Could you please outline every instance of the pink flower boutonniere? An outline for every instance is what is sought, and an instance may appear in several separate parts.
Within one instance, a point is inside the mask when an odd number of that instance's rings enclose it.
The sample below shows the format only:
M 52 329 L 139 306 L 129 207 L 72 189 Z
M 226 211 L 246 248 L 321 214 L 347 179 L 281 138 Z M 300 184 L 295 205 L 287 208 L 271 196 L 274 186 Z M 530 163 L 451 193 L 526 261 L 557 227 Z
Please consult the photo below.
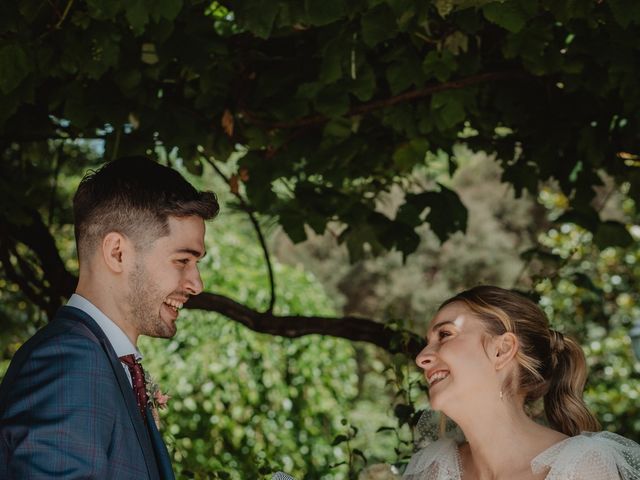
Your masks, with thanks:
M 154 403 L 157 408 L 161 410 L 167 408 L 167 404 L 169 399 L 171 398 L 168 394 L 164 394 L 158 389 L 153 393 Z
M 150 375 L 146 375 L 146 389 L 150 408 L 155 422 L 158 429 L 160 429 L 160 420 L 158 410 L 162 410 L 167 408 L 168 402 L 171 397 L 167 394 L 162 392 L 158 384 L 153 379 Z

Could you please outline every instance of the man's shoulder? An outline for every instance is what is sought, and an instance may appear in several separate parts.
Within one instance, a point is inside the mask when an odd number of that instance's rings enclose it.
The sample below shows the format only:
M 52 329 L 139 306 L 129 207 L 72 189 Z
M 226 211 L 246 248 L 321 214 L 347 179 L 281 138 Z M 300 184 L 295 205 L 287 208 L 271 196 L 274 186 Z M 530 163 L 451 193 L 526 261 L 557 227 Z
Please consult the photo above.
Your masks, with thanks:
M 97 345 L 100 343 L 96 329 L 91 327 L 89 323 L 94 321 L 83 312 L 73 307 L 62 307 L 48 324 L 42 328 L 23 345 L 23 348 L 35 348 L 42 344 L 50 342 L 69 342 L 74 343 L 78 342 L 82 343 L 87 341 Z
M 59 392 L 63 390 L 74 390 L 74 398 L 83 395 L 90 396 L 106 388 L 111 385 L 115 386 L 116 379 L 111 359 L 108 350 L 85 323 L 67 315 L 58 315 L 19 348 L 12 360 L 0 386 L 0 412 L 7 401 L 15 402 L 28 397 L 35 391 Z M 90 384 L 99 380 L 103 387 L 89 388 Z
M 17 364 L 15 368 L 21 369 L 24 364 L 31 361 L 55 359 L 57 364 L 81 364 L 87 362 L 94 367 L 101 364 L 106 366 L 108 362 L 108 357 L 95 328 L 90 327 L 90 321 L 78 314 L 79 310 L 72 311 L 70 307 L 62 307 L 51 322 L 42 328 L 19 348 L 12 360 L 12 364 Z

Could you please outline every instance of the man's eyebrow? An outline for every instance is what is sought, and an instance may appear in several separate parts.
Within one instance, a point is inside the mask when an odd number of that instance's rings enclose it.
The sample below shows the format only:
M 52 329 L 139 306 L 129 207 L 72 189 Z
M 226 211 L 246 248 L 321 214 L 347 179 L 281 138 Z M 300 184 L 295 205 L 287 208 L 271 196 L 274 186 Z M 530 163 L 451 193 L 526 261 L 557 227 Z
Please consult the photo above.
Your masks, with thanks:
M 188 248 L 180 248 L 175 251 L 175 253 L 184 253 L 189 254 L 199 259 L 205 256 L 207 252 L 206 251 L 206 250 L 203 252 L 196 250 Z

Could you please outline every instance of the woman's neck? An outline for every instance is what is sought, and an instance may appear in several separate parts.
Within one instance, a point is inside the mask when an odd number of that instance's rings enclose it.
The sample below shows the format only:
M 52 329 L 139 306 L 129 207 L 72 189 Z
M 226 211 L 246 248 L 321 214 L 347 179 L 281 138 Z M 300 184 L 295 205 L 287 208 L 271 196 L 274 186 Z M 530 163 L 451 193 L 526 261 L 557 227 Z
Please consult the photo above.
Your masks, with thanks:
M 530 464 L 534 457 L 554 444 L 566 438 L 564 434 L 538 424 L 529 418 L 519 404 L 512 400 L 505 399 L 499 402 L 492 402 L 483 409 L 475 409 L 452 417 L 463 431 L 468 442 L 468 446 L 461 450 L 462 463 L 467 477 L 479 479 L 512 479 L 527 473 L 531 476 Z

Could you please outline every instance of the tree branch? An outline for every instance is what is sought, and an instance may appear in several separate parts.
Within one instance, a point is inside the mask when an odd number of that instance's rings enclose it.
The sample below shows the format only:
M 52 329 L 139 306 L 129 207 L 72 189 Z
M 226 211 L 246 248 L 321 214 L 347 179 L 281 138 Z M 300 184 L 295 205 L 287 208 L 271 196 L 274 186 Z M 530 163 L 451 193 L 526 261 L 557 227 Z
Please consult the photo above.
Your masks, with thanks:
M 261 312 L 248 307 L 222 295 L 206 292 L 190 299 L 184 308 L 216 312 L 256 332 L 292 338 L 313 334 L 328 335 L 352 341 L 361 341 L 371 343 L 392 353 L 402 352 L 408 355 L 415 355 L 422 347 L 422 341 L 417 335 L 405 330 L 395 330 L 383 324 L 369 319 L 350 316 L 344 317 L 329 317 L 296 315 L 284 316 L 273 315 L 272 310 Z M 0 258 L 11 279 L 20 285 L 22 290 L 30 300 L 45 310 L 51 318 L 61 303 L 61 298 L 67 298 L 74 292 L 77 278 L 67 271 L 56 247 L 54 239 L 38 214 L 33 211 L 30 225 L 19 226 L 0 221 L 0 240 L 16 239 L 31 249 L 39 260 L 44 276 L 43 280 L 37 282 L 43 291 L 39 293 L 29 286 L 32 282 L 14 269 L 10 261 L 6 247 L 0 249 Z M 48 300 L 42 297 L 43 293 L 49 296 Z M 44 287 L 46 281 L 50 286 Z
M 56 205 L 55 204 L 56 196 L 58 185 L 58 180 L 60 172 L 62 167 L 63 161 L 63 146 L 62 141 L 58 146 L 53 157 L 54 167 L 52 173 L 53 180 L 51 188 L 49 205 L 48 222 L 48 226 L 52 225 Z
M 517 71 L 505 71 L 503 72 L 490 72 L 477 75 L 458 80 L 428 86 L 424 88 L 410 91 L 389 98 L 373 101 L 355 106 L 344 115 L 348 117 L 365 114 L 388 107 L 426 97 L 442 91 L 461 89 L 469 86 L 490 81 L 499 80 L 504 80 L 516 78 L 525 78 L 525 73 Z M 322 124 L 328 121 L 329 117 L 322 115 L 314 115 L 302 118 L 292 121 L 278 122 L 270 123 L 261 119 L 251 112 L 243 111 L 242 114 L 251 123 L 275 129 L 291 129 Z
M 0 236 L 23 244 L 32 250 L 37 257 L 45 278 L 48 282 L 49 306 L 46 310 L 50 318 L 62 302 L 62 298 L 68 297 L 74 291 L 77 280 L 74 275 L 68 272 L 60 256 L 54 239 L 49 230 L 44 223 L 39 213 L 33 211 L 24 215 L 29 218 L 29 223 L 20 225 L 10 224 L 0 217 Z M 4 267 L 11 268 L 5 264 L 8 257 L 3 260 Z
M 35 289 L 32 285 L 35 283 L 35 279 L 29 278 L 18 272 L 11 261 L 12 247 L 8 244 L 7 239 L 0 239 L 0 261 L 9 280 L 17 284 L 26 297 L 49 315 L 53 314 L 50 310 L 50 306 L 42 294 Z
M 74 2 L 74 0 L 69 0 L 62 15 L 59 20 L 55 26 L 56 29 L 59 29 L 66 18 Z
M 306 316 L 295 315 L 289 316 L 278 316 L 268 312 L 261 313 L 222 295 L 205 292 L 193 297 L 185 304 L 185 308 L 216 312 L 242 324 L 255 332 L 294 338 L 312 334 L 327 335 L 353 341 L 362 341 L 370 343 L 392 353 L 403 353 L 415 356 L 423 346 L 423 341 L 416 335 L 405 330 L 396 331 L 383 324 L 364 318 L 349 316 L 340 318 L 336 317 Z

